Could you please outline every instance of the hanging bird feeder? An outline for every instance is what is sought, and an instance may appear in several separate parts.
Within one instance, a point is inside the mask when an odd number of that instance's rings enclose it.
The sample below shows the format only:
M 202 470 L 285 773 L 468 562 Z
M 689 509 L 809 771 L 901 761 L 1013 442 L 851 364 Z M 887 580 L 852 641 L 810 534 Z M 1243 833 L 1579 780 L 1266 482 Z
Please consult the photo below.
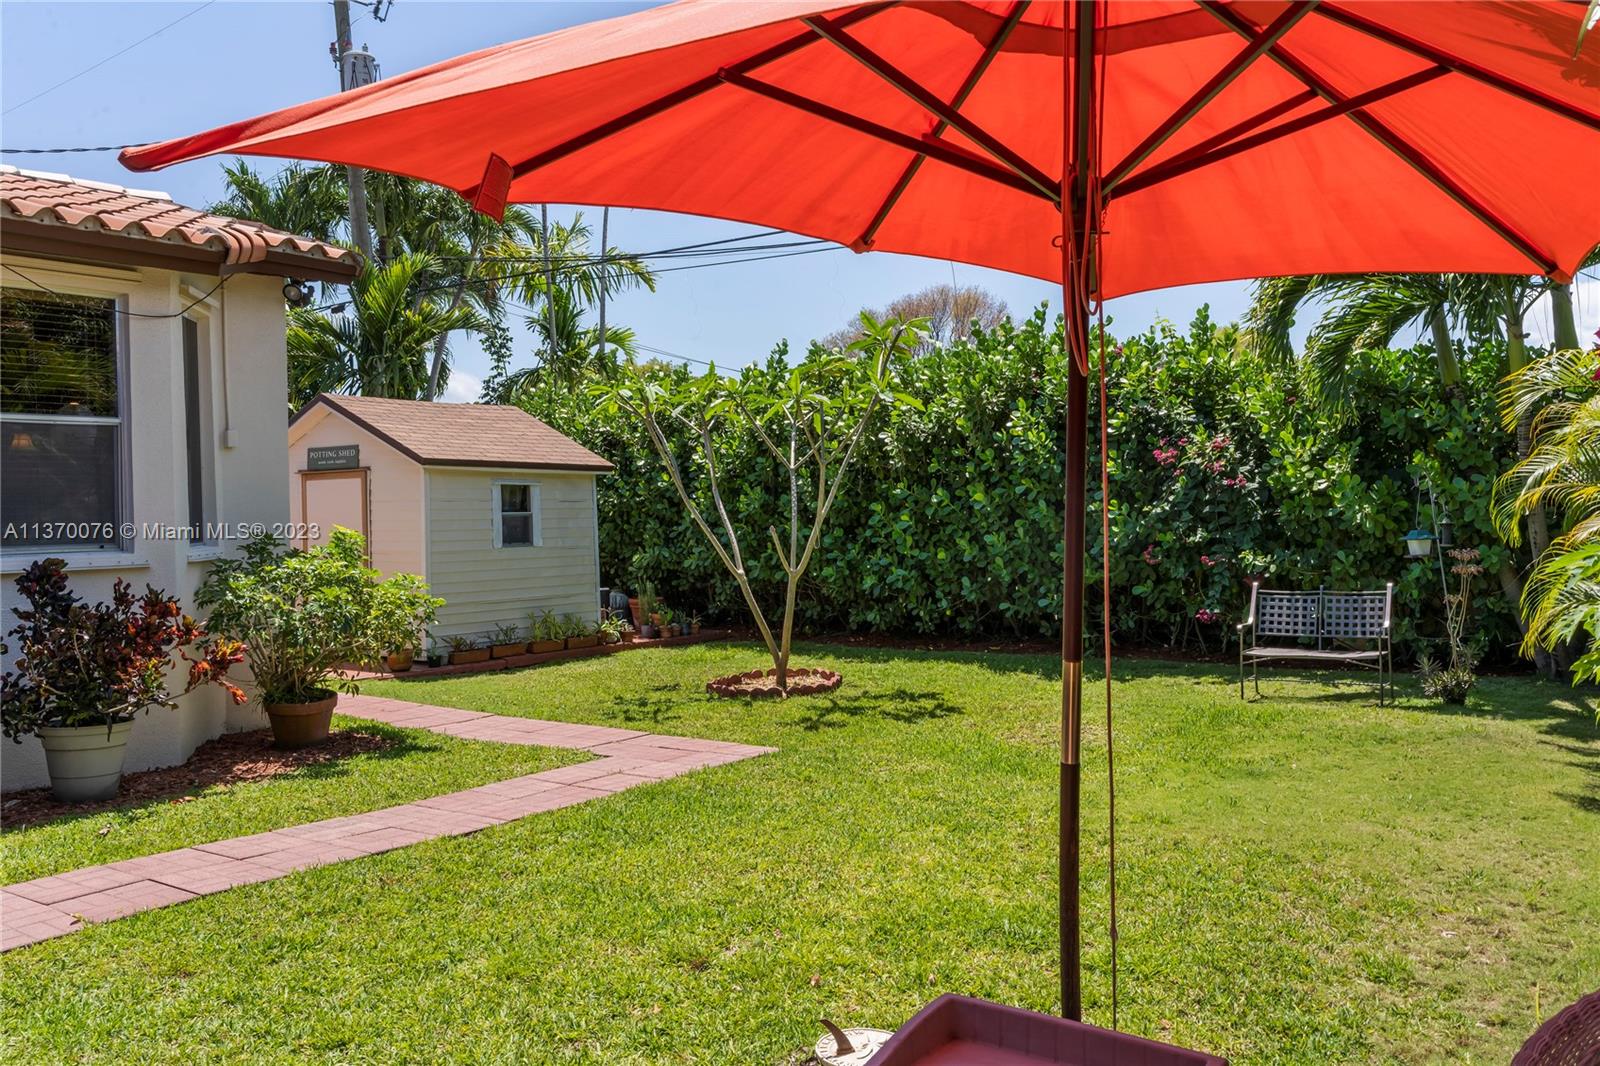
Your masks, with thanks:
M 1413 529 L 1404 536 L 1408 556 L 1414 558 L 1424 558 L 1431 555 L 1433 544 L 1436 539 L 1432 532 L 1420 529 Z

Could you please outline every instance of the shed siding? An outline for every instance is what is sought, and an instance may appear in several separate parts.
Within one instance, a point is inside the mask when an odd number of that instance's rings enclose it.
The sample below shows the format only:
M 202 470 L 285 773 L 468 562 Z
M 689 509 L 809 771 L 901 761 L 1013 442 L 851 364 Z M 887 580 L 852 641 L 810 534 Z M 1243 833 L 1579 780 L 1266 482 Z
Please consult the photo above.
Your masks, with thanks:
M 471 470 L 431 467 L 426 471 L 430 540 L 428 547 L 428 574 L 434 594 L 446 599 L 434 635 L 482 634 L 500 623 L 526 624 L 531 611 L 551 610 L 558 615 L 574 613 L 593 623 L 598 617 L 594 475 L 546 471 Z M 540 486 L 541 545 L 494 548 L 492 484 L 498 480 L 527 480 Z
M 336 412 L 325 409 L 309 428 L 291 427 L 289 453 L 291 522 L 298 523 L 304 520 L 301 510 L 301 472 L 306 470 L 307 448 L 348 444 L 359 444 L 361 465 L 368 468 L 369 546 L 371 564 L 386 575 L 405 573 L 425 575 L 424 539 L 423 468 L 388 444 Z

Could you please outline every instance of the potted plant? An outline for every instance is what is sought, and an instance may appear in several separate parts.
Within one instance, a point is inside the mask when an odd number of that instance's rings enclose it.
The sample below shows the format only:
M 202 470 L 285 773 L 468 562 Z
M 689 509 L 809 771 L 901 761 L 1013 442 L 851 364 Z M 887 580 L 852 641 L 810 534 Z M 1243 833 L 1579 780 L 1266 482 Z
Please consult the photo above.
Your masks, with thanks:
M 414 575 L 399 574 L 386 578 L 366 565 L 365 541 L 359 533 L 336 528 L 328 544 L 305 550 L 287 548 L 270 534 L 247 541 L 240 556 L 218 560 L 196 594 L 198 602 L 211 610 L 209 628 L 250 647 L 249 665 L 279 747 L 298 747 L 326 740 L 338 691 L 356 692 L 355 680 L 344 671 L 347 664 L 372 663 L 397 644 L 414 641 L 416 633 L 433 622 L 442 601 L 428 594 L 426 583 Z
M 530 652 L 544 654 L 562 650 L 565 646 L 565 632 L 561 621 L 549 609 L 539 613 L 531 628 L 531 640 L 528 646 Z
M 383 662 L 389 672 L 394 673 L 407 672 L 414 666 L 414 649 L 408 645 L 407 647 L 392 649 L 384 655 Z
M 599 623 L 598 632 L 603 643 L 610 645 L 620 643 L 631 633 L 632 628 L 626 620 L 615 616 L 611 616 L 604 619 Z
M 697 613 L 691 615 L 689 625 L 691 634 L 699 634 L 701 627 L 701 618 Z
M 661 606 L 659 613 L 659 623 L 664 630 L 666 636 L 673 637 L 679 635 L 679 626 L 674 620 L 675 614 L 669 607 Z
M 446 650 L 437 644 L 432 644 L 429 649 L 426 658 L 427 665 L 432 668 L 438 668 L 446 664 L 448 654 Z
M 570 649 L 592 647 L 598 645 L 599 638 L 593 625 L 576 615 L 569 614 L 562 620 L 566 634 L 566 647 Z
M 659 601 L 652 582 L 644 582 L 634 607 L 634 619 L 641 628 L 645 624 L 660 625 L 654 616 L 659 607 Z
M 519 626 L 509 623 L 502 623 L 496 626 L 491 642 L 491 655 L 495 658 L 505 658 L 523 653 L 526 649 L 526 641 L 523 635 L 523 631 Z
M 177 600 L 152 587 L 137 598 L 126 580 L 116 580 L 111 601 L 89 606 L 67 588 L 67 564 L 57 557 L 32 563 L 16 580 L 17 593 L 28 606 L 12 608 L 19 624 L 10 631 L 0 654 L 17 653 L 12 668 L 0 675 L 0 719 L 4 736 L 19 743 L 27 735 L 40 736 L 55 799 L 71 803 L 104 799 L 116 796 L 134 714 L 158 706 L 175 708 L 179 697 L 206 683 L 220 683 L 239 704 L 246 695 L 226 679 L 228 667 L 243 660 L 245 648 L 236 641 L 214 638 L 201 644 L 206 630 L 183 612 Z M 167 685 L 172 652 L 190 665 L 185 686 L 175 694 Z
M 478 637 L 468 634 L 457 634 L 446 637 L 446 644 L 450 648 L 449 661 L 450 665 L 458 665 L 485 662 L 490 657 L 489 650 Z

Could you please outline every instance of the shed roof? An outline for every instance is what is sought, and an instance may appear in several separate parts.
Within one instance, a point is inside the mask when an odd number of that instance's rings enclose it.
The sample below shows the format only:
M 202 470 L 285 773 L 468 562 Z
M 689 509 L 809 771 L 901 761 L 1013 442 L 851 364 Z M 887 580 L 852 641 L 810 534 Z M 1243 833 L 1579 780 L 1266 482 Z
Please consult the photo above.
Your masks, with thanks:
M 151 263 L 161 266 L 226 274 L 239 272 L 281 275 L 340 282 L 354 278 L 361 260 L 354 251 L 257 223 L 215 214 L 178 204 L 165 193 L 73 178 L 64 174 L 31 171 L 0 165 L 0 217 L 8 250 L 68 255 L 72 258 Z
M 609 462 L 515 406 L 433 402 L 322 393 L 291 418 L 291 427 L 319 407 L 326 407 L 376 435 L 421 465 L 514 468 L 608 472 L 615 468 Z

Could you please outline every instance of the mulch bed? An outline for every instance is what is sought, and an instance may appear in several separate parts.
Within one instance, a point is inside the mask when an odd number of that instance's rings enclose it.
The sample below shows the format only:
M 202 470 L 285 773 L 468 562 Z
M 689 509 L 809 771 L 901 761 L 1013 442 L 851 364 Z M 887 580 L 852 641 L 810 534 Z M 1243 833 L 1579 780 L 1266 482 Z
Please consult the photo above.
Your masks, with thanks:
M 274 749 L 271 729 L 222 735 L 199 746 L 187 762 L 178 766 L 124 774 L 116 799 L 76 804 L 54 801 L 48 788 L 20 790 L 0 795 L 0 820 L 7 830 L 40 823 L 64 816 L 79 815 L 164 800 L 175 804 L 192 801 L 196 791 L 269 778 L 360 754 L 382 750 L 393 745 L 391 738 L 358 730 L 333 731 L 326 743 L 310 748 L 284 750 Z
M 788 671 L 788 687 L 786 691 L 776 685 L 776 669 L 770 668 L 717 678 L 707 683 L 707 691 L 714 695 L 732 698 L 748 697 L 769 698 L 781 698 L 832 691 L 838 688 L 842 682 L 842 676 L 835 671 L 807 668 L 795 668 Z

